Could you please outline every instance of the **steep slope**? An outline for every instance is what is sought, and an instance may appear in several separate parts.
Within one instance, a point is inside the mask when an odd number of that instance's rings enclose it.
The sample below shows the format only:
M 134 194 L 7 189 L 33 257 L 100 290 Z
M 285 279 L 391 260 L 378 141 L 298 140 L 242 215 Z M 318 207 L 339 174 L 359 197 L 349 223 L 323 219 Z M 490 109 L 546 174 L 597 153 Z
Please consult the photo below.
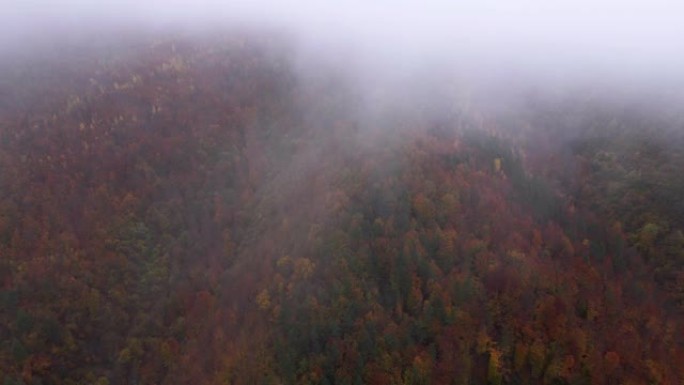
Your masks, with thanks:
M 276 103 L 289 101 L 286 68 L 276 69 L 277 54 L 239 36 L 221 44 L 197 47 L 183 41 L 157 43 L 145 40 L 120 52 L 99 62 L 99 52 L 84 51 L 86 57 L 55 64 L 54 76 L 40 65 L 6 82 L 7 93 L 14 96 L 2 118 L 2 246 L 2 339 L 1 372 L 7 379 L 42 379 L 43 383 L 136 382 L 138 378 L 159 381 L 175 366 L 189 332 L 202 327 L 204 303 L 218 284 L 222 272 L 236 261 L 236 245 L 248 234 L 254 190 L 264 176 L 266 164 L 279 155 L 275 150 L 290 144 L 280 137 L 268 139 L 261 115 L 280 123 L 282 136 L 291 125 L 292 111 Z M 271 144 L 269 153 L 260 149 L 267 140 Z
M 523 157 L 519 148 L 491 132 L 506 132 L 504 125 L 481 130 L 481 120 L 461 111 L 434 119 L 421 111 L 397 111 L 394 119 L 370 119 L 359 111 L 360 100 L 341 72 L 320 70 L 317 76 L 305 77 L 295 70 L 295 54 L 285 42 L 270 35 L 235 34 L 216 38 L 139 39 L 84 51 L 77 56 L 53 53 L 40 60 L 5 64 L 0 114 L 0 380 L 7 384 L 278 383 L 378 384 L 521 383 L 539 384 L 680 383 L 684 361 L 681 315 L 668 312 L 651 264 L 645 263 L 619 224 L 621 211 L 615 209 L 608 220 L 573 204 L 563 172 L 528 160 L 544 159 L 546 147 Z

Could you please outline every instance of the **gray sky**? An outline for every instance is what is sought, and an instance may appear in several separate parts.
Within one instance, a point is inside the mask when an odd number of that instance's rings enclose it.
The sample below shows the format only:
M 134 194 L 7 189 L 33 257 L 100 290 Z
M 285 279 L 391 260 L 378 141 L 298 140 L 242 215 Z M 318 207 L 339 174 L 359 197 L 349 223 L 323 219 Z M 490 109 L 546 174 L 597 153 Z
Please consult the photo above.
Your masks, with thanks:
M 286 26 L 296 32 L 302 41 L 317 49 L 338 44 L 352 46 L 382 65 L 383 61 L 452 60 L 466 66 L 495 71 L 505 68 L 516 68 L 533 75 L 542 74 L 555 77 L 587 76 L 608 76 L 643 80 L 684 77 L 684 2 L 668 0 L 470 0 L 456 1 L 434 0 L 382 0 L 368 1 L 226 0 L 0 0 L 0 46 L 30 46 L 29 36 L 49 36 L 55 30 L 67 30 L 86 35 L 105 26 L 129 26 L 182 28 L 191 29 L 233 24 L 239 21 L 254 24 Z

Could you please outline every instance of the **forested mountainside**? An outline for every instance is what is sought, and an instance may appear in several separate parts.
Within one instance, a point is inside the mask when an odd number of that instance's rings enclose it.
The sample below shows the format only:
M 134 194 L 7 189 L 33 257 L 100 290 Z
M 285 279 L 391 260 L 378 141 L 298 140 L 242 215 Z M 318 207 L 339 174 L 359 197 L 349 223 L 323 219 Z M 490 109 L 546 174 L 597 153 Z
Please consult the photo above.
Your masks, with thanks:
M 477 113 L 465 108 L 435 119 L 423 110 L 395 112 L 392 119 L 369 119 L 358 111 L 361 103 L 335 70 L 303 78 L 288 43 L 269 35 L 236 34 L 214 39 L 147 39 L 85 50 L 65 50 L 3 64 L 0 107 L 0 380 L 4 384 L 680 384 L 684 379 L 682 192 L 681 157 L 681 137 L 668 130 L 681 122 L 677 117 L 635 116 L 628 110 L 591 110 L 582 105 L 541 105 L 516 115 Z M 574 135 L 559 135 L 572 127 Z
M 537 127 L 537 134 L 523 136 L 521 141 L 535 148 L 534 159 L 529 165 L 538 173 L 544 175 L 571 199 L 577 209 L 603 217 L 624 229 L 630 247 L 635 248 L 654 270 L 656 282 L 668 293 L 668 308 L 674 308 L 681 313 L 684 309 L 684 201 L 684 174 L 680 173 L 684 166 L 684 114 L 669 100 L 656 100 L 652 106 L 646 107 L 634 101 L 617 105 L 599 105 L 589 100 L 567 100 L 554 106 L 543 104 L 528 112 L 526 122 Z

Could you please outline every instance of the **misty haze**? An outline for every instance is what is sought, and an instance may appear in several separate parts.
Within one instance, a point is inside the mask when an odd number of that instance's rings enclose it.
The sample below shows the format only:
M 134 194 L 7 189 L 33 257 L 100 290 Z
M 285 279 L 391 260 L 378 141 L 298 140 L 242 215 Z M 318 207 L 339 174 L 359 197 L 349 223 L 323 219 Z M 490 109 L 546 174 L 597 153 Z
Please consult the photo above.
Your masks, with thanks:
M 663 1 L 443 1 L 152 0 L 148 1 L 10 0 L 0 5 L 0 385 L 69 384 L 378 384 L 682 384 L 684 380 L 684 173 L 684 5 Z

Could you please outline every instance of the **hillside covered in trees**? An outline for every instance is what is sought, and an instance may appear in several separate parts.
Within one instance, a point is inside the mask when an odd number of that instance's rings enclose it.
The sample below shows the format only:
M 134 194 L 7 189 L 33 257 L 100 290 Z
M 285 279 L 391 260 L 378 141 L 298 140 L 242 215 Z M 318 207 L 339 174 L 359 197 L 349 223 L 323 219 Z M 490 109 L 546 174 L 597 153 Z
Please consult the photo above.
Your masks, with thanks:
M 144 36 L 94 45 L 58 46 L 0 63 L 0 384 L 680 384 L 684 379 L 684 157 L 682 115 L 574 98 L 529 101 L 517 109 L 487 109 L 450 96 L 467 94 L 467 84 L 434 91 L 409 86 L 380 108 L 367 107 L 397 90 L 372 83 L 374 99 L 360 92 L 343 68 L 323 63 L 304 64 L 287 38 L 267 33 L 234 32 L 205 38 Z

